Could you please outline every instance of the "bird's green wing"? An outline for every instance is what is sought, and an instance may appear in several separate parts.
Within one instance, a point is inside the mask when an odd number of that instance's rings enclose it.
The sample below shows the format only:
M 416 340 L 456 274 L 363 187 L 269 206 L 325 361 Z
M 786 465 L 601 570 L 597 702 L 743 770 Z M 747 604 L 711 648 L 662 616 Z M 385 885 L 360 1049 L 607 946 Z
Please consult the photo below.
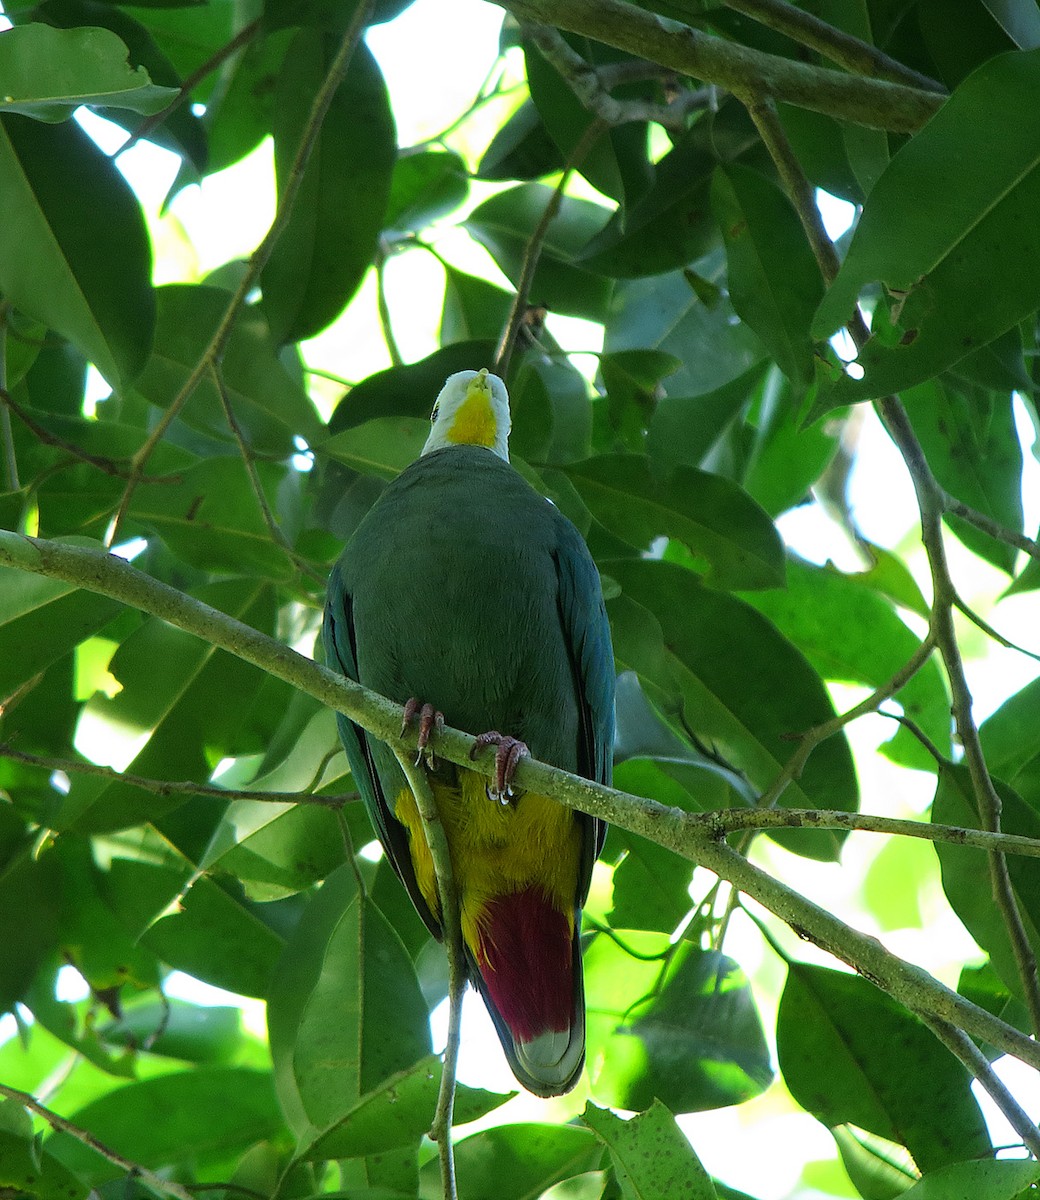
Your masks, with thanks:
M 422 896 L 415 877 L 406 829 L 393 815 L 387 802 L 384 781 L 377 766 L 379 756 L 366 732 L 342 714 L 337 712 L 337 725 L 354 781 L 362 797 L 378 837 L 391 864 L 404 885 L 415 907 L 432 934 L 439 939 L 441 935 L 440 925 Z M 356 682 L 358 678 L 355 634 L 352 616 L 352 598 L 336 565 L 329 580 L 322 633 L 327 665 Z
M 606 785 L 611 784 L 615 722 L 615 668 L 610 631 L 598 574 L 580 534 L 573 525 L 562 520 L 555 558 L 557 572 L 559 612 L 570 656 L 581 720 L 578 773 Z M 605 822 L 584 816 L 583 852 L 578 890 L 578 904 L 583 903 L 588 890 L 593 864 L 602 849 L 606 831 Z

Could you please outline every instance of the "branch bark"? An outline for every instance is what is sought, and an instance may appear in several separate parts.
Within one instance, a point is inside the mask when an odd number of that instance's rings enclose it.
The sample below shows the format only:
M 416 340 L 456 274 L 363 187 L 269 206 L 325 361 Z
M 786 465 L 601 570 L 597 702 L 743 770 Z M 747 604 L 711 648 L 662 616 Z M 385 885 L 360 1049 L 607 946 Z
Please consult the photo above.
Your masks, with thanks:
M 878 79 L 856 77 L 754 50 L 659 16 L 621 0 L 501 0 L 502 6 L 519 19 L 543 23 L 559 29 L 587 35 L 616 48 L 725 89 L 742 99 L 760 95 L 875 128 L 911 133 L 920 128 L 943 103 L 942 95 Z
M 583 779 L 526 757 L 517 768 L 517 786 L 539 792 L 646 838 L 715 873 L 883 989 L 912 1011 L 957 1025 L 968 1033 L 1040 1070 L 1040 1045 L 935 980 L 926 971 L 889 953 L 878 940 L 857 931 L 752 864 L 721 840 L 726 831 L 710 824 L 717 814 L 704 818 Z M 113 598 L 166 621 L 275 675 L 353 720 L 401 754 L 416 753 L 416 736 L 401 737 L 402 707 L 338 675 L 241 622 L 143 573 L 121 558 L 90 548 L 50 542 L 0 530 L 0 564 L 66 581 Z M 472 736 L 446 727 L 437 734 L 437 753 L 457 764 L 472 766 L 490 778 L 494 769 L 492 750 L 471 761 Z

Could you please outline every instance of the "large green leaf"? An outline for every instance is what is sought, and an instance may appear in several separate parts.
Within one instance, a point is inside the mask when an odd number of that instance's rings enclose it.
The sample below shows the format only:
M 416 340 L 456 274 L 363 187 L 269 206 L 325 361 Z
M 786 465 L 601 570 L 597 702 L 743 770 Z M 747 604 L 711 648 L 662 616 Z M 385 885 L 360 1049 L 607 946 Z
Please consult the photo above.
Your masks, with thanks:
M 739 1103 L 761 1092 L 773 1078 L 761 1023 L 746 979 L 734 960 L 684 942 L 673 948 L 668 935 L 619 930 L 620 943 L 598 934 L 585 954 L 589 1077 L 593 1097 L 614 1107 L 639 1110 L 650 1106 L 656 1097 L 674 1112 L 699 1111 Z
M 529 293 L 531 302 L 559 312 L 601 321 L 605 315 L 611 292 L 610 282 L 574 262 L 580 250 L 602 226 L 609 214 L 605 209 L 588 201 L 563 196 L 557 215 L 549 227 Z M 526 248 L 553 197 L 553 188 L 533 183 L 519 186 L 493 196 L 477 207 L 464 223 L 470 234 L 485 246 L 507 277 L 515 284 L 519 281 Z
M 907 390 L 903 397 L 908 415 L 936 478 L 952 495 L 1012 532 L 1023 533 L 1022 482 L 1022 451 L 1015 425 L 1011 395 L 934 379 Z M 1017 552 L 1013 546 L 993 538 L 952 515 L 946 518 L 965 545 L 1008 573 L 1013 570 Z
M 78 590 L 70 584 L 11 568 L 0 569 L 0 698 L 10 697 L 20 685 L 31 679 L 111 621 L 122 608 L 117 602 L 95 593 Z
M 937 843 L 935 847 L 942 873 L 943 889 L 954 910 L 978 945 L 989 955 L 992 966 L 1012 995 L 1024 998 L 1023 985 L 1017 962 L 1002 915 L 994 901 L 983 852 L 951 843 Z M 977 829 L 983 827 L 978 817 L 972 784 L 967 767 L 962 764 L 946 764 L 940 771 L 931 817 L 937 822 Z M 1040 954 L 1040 875 L 1031 859 L 1009 856 L 1008 867 L 1013 891 L 1028 938 L 1035 954 Z M 1000 780 L 994 780 L 1001 805 L 1001 828 L 1006 832 L 1040 839 L 1040 814 Z
M 780 1004 L 777 1028 L 777 1053 L 786 1084 L 797 1101 L 826 1125 L 854 1124 L 906 1147 L 922 1171 L 992 1153 L 983 1117 L 970 1088 L 971 1076 L 920 1021 L 867 981 L 856 976 L 806 964 L 791 963 Z
M 715 171 L 711 187 L 711 201 L 726 244 L 729 295 L 735 311 L 762 339 L 786 375 L 797 384 L 807 384 L 813 377 L 813 348 L 809 333 L 810 322 L 823 294 L 822 278 L 795 211 L 780 189 L 765 177 L 736 163 Z
M 143 217 L 135 197 L 113 164 L 75 122 L 49 125 L 14 114 L 0 117 L 0 210 L 4 215 L 4 236 L 0 240 L 0 289 L 12 304 L 71 340 L 113 386 L 125 385 L 141 371 L 151 349 L 156 309 L 151 283 L 151 252 Z
M 426 229 L 431 223 L 453 211 L 465 201 L 468 193 L 468 177 L 464 161 L 455 153 L 432 150 L 400 154 L 394 166 L 384 224 L 390 233 L 416 233 Z
M 787 589 L 747 594 L 746 600 L 771 620 L 803 652 L 824 680 L 863 684 L 879 689 L 903 666 L 919 646 L 919 640 L 897 615 L 892 604 L 855 574 L 845 575 L 830 566 L 821 568 L 794 558 L 787 561 Z M 942 753 L 950 753 L 951 737 L 949 700 L 940 669 L 932 658 L 892 698 Z M 885 746 L 886 756 L 901 764 L 927 770 L 934 769 L 934 759 L 908 731 L 900 726 L 893 730 L 894 737 Z
M 388 1078 L 410 1068 L 430 1052 L 428 1013 L 405 949 L 377 907 L 359 892 L 353 867 L 347 864 L 331 874 L 307 910 L 287 946 L 273 980 L 268 1005 L 270 1038 L 279 1098 L 287 1119 L 301 1140 L 311 1145 L 319 1134 L 338 1125 L 370 1093 L 378 1091 Z
M 581 1119 L 609 1149 L 625 1200 L 716 1200 L 716 1190 L 672 1113 L 656 1098 L 646 1111 L 628 1120 L 621 1119 L 608 1110 L 587 1105 Z
M 275 340 L 280 343 L 313 336 L 333 320 L 352 297 L 373 258 L 386 211 L 396 154 L 395 127 L 385 83 L 376 61 L 362 40 L 355 48 L 347 74 L 337 90 L 315 142 L 288 221 L 261 276 L 264 309 Z M 287 53 L 278 81 L 274 126 L 275 152 L 280 188 L 283 192 L 310 114 L 314 95 L 320 86 L 338 42 L 313 29 L 302 29 Z
M 127 47 L 111 30 L 100 28 L 56 29 L 46 24 L 29 24 L 0 32 L 0 113 L 13 112 L 50 122 L 65 121 L 79 105 L 125 108 L 144 114 L 157 113 L 177 95 L 176 89 L 153 84 L 145 68 L 129 66 Z
M 889 324 L 876 310 L 873 336 L 858 356 L 863 378 L 845 377 L 825 398 L 832 405 L 879 396 L 923 381 L 988 343 L 1035 309 L 1040 301 L 1040 244 L 1029 234 L 1040 199 L 1040 156 L 1034 122 L 1020 100 L 1040 86 L 1040 50 L 1002 55 L 983 64 L 956 91 L 924 129 L 902 147 L 871 191 L 843 266 L 817 311 L 813 332 L 818 337 L 827 336 L 848 320 L 858 296 L 867 285 L 879 281 L 899 297 Z M 907 196 L 928 197 L 927 203 L 907 203 Z M 988 302 L 977 302 L 983 291 Z
M 647 659 L 647 645 L 633 642 L 633 626 L 613 627 L 618 666 L 635 668 L 658 708 L 744 774 L 754 788 L 764 791 L 773 782 L 793 752 L 791 736 L 833 717 L 834 710 L 821 680 L 802 654 L 766 619 L 735 597 L 701 586 L 691 571 L 660 561 L 615 561 L 603 567 L 621 586 L 624 596 L 659 621 L 662 640 L 656 662 Z M 791 782 L 780 799 L 784 806 L 856 810 L 858 787 L 847 741 L 841 733 L 819 745 L 798 779 Z M 802 831 L 780 835 L 788 848 L 817 857 L 836 857 L 843 838 L 831 832 Z M 636 636 L 645 638 L 645 619 L 635 625 Z M 616 604 L 609 604 L 613 621 Z
M 286 457 L 295 451 L 294 434 L 312 442 L 320 430 L 319 420 L 304 389 L 279 360 L 266 322 L 256 308 L 248 308 L 237 318 L 220 365 L 229 405 L 249 444 L 258 452 Z M 216 287 L 171 285 L 158 290 L 158 315 L 154 351 L 135 387 L 151 402 L 164 410 L 173 402 L 204 354 L 228 307 L 229 295 Z M 230 442 L 232 438 L 218 388 L 207 372 L 185 408 L 182 419 L 192 427 Z
M 667 379 L 668 396 L 702 396 L 736 380 L 765 358 L 766 351 L 756 334 L 738 320 L 731 304 L 719 293 L 704 288 L 698 279 L 680 270 L 664 275 L 618 282 L 605 329 L 604 349 L 610 353 L 632 349 L 659 349 L 677 358 L 683 365 Z M 711 286 L 723 278 L 723 257 L 721 251 L 695 265 Z
M 91 1133 L 99 1142 L 134 1161 L 154 1169 L 181 1163 L 185 1148 L 190 1146 L 193 1159 L 199 1163 L 222 1162 L 260 1140 L 277 1136 L 282 1130 L 269 1073 L 236 1067 L 202 1067 L 129 1084 L 110 1092 L 70 1115 L 74 1125 Z M 104 1158 L 85 1143 L 59 1131 L 46 1140 L 48 1152 L 78 1174 L 95 1185 L 124 1175 L 123 1169 Z
M 599 1167 L 604 1151 L 592 1132 L 573 1126 L 526 1123 L 517 1123 L 488 1129 L 471 1135 L 456 1143 L 455 1156 L 459 1200 L 535 1200 L 555 1183 Z M 422 1197 L 441 1196 L 438 1160 L 434 1157 L 421 1169 Z
M 953 1200 L 962 1196 L 971 1200 L 1024 1200 L 1036 1191 L 1035 1185 L 1040 1178 L 1040 1165 L 1031 1161 L 985 1160 L 977 1162 L 962 1162 L 951 1164 L 933 1172 L 902 1194 L 905 1200 Z
M 22 1136 L 5 1128 L 5 1121 L 9 1121 L 3 1110 L 14 1107 L 14 1101 L 7 1101 L 5 1105 L 0 1105 L 0 1187 L 13 1196 L 31 1196 L 36 1200 L 84 1200 L 90 1191 L 89 1184 L 79 1178 L 49 1153 L 41 1151 L 33 1133 L 31 1122 L 26 1116 L 27 1128 Z
M 728 588 L 752 588 L 781 586 L 784 578 L 784 556 L 779 534 L 763 510 L 739 487 L 723 477 L 689 467 L 677 467 L 668 479 L 655 479 L 645 456 L 616 454 L 598 456 L 565 469 L 591 513 L 611 531 L 640 550 L 648 550 L 655 539 L 664 536 L 681 540 L 698 559 L 706 560 L 705 581 L 713 586 Z
M 57 892 L 58 875 L 53 862 L 33 860 L 26 845 L 23 852 L 0 865 L 0 941 L 6 949 L 0 960 L 0 1013 L 6 1013 L 23 998 L 42 962 L 53 952 L 58 934 L 59 904 Z
M 98 694 L 86 705 L 90 715 L 145 740 L 129 770 L 154 778 L 209 780 L 213 767 L 234 745 L 236 736 L 251 719 L 251 703 L 263 674 L 257 668 L 157 619 L 148 619 L 123 642 L 108 667 L 123 687 L 112 699 Z M 118 828 L 160 818 L 185 802 L 183 795 L 166 796 L 144 793 L 123 782 L 77 775 L 53 819 L 55 829 L 75 827 L 80 831 Z M 250 581 L 230 581 L 201 588 L 199 597 L 256 627 L 273 632 L 273 597 L 266 587 Z M 220 813 L 209 803 L 216 820 Z

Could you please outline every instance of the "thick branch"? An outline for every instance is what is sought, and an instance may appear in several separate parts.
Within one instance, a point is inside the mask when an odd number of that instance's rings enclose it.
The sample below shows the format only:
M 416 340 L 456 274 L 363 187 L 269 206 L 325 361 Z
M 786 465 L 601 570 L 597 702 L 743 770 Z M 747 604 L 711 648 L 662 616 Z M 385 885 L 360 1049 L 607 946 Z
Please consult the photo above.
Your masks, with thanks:
M 616 48 L 725 89 L 742 98 L 757 94 L 875 128 L 910 133 L 916 131 L 939 109 L 943 98 L 933 93 L 877 79 L 860 78 L 753 50 L 672 21 L 620 0 L 501 0 L 502 5 L 519 19 L 540 22 L 561 29 L 587 35 Z
M 644 837 L 717 874 L 914 1011 L 943 1019 L 1040 1070 L 1040 1045 L 943 985 L 922 969 L 889 953 L 880 942 L 843 924 L 839 919 L 763 872 L 725 844 L 703 819 L 642 797 L 622 793 L 534 760 L 523 759 L 517 770 L 516 783 Z M 284 645 L 197 600 L 145 575 L 123 559 L 87 548 L 44 541 L 0 530 L 0 564 L 63 580 L 141 609 L 249 662 L 351 718 L 398 753 L 415 752 L 416 737 L 401 738 L 402 708 L 313 662 Z M 470 766 L 491 777 L 494 753 L 485 753 L 474 764 L 469 757 L 475 738 L 447 727 L 437 734 L 437 753 L 455 763 Z
M 724 0 L 726 6 L 786 35 L 793 40 L 813 49 L 837 64 L 857 74 L 884 79 L 941 94 L 945 89 L 937 81 L 910 68 L 868 43 L 828 24 L 823 20 L 785 0 Z

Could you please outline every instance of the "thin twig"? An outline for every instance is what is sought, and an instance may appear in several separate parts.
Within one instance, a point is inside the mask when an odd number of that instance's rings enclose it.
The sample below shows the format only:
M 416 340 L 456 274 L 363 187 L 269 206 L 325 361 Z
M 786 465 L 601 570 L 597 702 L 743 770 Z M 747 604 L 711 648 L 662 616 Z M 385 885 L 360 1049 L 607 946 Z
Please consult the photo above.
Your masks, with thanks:
M 682 88 L 674 100 L 664 105 L 640 99 L 619 100 L 610 94 L 603 74 L 573 49 L 556 29 L 538 22 L 524 22 L 523 29 L 545 58 L 568 84 L 582 105 L 591 113 L 611 127 L 633 122 L 652 122 L 675 131 L 685 130 L 691 112 L 707 107 L 713 98 L 712 88 L 695 89 Z
M 759 23 L 782 33 L 801 44 L 817 51 L 835 63 L 855 73 L 942 94 L 946 91 L 941 83 L 907 66 L 870 44 L 828 24 L 812 14 L 784 0 L 723 0 L 727 7 L 751 17 Z
M 213 381 L 220 397 L 226 420 L 236 442 L 263 520 L 273 540 L 286 554 L 297 569 L 325 587 L 326 577 L 298 554 L 282 530 L 270 507 L 256 467 L 256 456 L 248 442 L 233 410 L 224 379 L 221 365 L 215 361 L 210 364 Z
M 145 1167 L 126 1158 L 104 1144 L 87 1131 L 82 1129 L 37 1101 L 31 1094 L 0 1082 L 0 1094 L 22 1105 L 43 1119 L 55 1129 L 68 1135 L 97 1153 L 129 1175 L 138 1179 L 157 1191 L 174 1197 L 178 1200 L 195 1200 L 191 1192 L 180 1184 L 163 1178 Z
M 905 686 L 930 658 L 937 644 L 930 631 L 904 665 L 887 681 L 854 707 L 798 735 L 799 745 L 778 776 L 757 801 L 757 807 L 766 811 L 774 806 L 790 782 L 799 777 L 810 755 L 818 745 L 840 731 L 851 722 L 865 715 L 876 712 L 880 705 Z
M 146 138 L 189 98 L 192 91 L 198 84 L 256 36 L 263 26 L 263 17 L 258 17 L 249 23 L 186 78 L 181 84 L 177 94 L 163 109 L 145 119 L 141 124 L 115 152 L 113 157 L 117 158 L 142 140 Z
M 358 792 L 353 792 L 324 796 L 314 795 L 307 792 L 287 792 L 224 788 L 220 786 L 189 781 L 169 781 L 143 777 L 89 762 L 42 756 L 21 751 L 7 744 L 0 744 L 0 757 L 52 771 L 93 776 L 124 784 L 164 797 L 180 795 L 191 796 L 197 795 L 229 800 L 254 800 L 275 803 L 306 804 L 335 809 L 358 799 Z
M 989 1062 L 973 1041 L 956 1026 L 944 1021 L 924 1016 L 924 1022 L 934 1034 L 963 1064 L 984 1089 L 1020 1137 L 1034 1159 L 1040 1159 L 1040 1130 L 993 1070 Z
M 447 952 L 449 975 L 449 1026 L 437 1104 L 429 1136 L 438 1146 L 444 1200 L 456 1200 L 456 1188 L 452 1129 L 458 1053 L 460 1044 L 462 1000 L 466 981 L 466 968 L 462 934 L 460 906 L 450 848 L 434 795 L 422 762 L 408 753 L 397 752 L 397 758 L 414 797 L 433 864 L 440 910 L 439 915 Z
M 607 127 L 603 121 L 594 119 L 576 144 L 539 222 L 527 243 L 515 294 L 495 355 L 495 373 L 505 379 L 520 330 L 524 323 L 530 291 L 542 250 L 550 228 L 562 204 L 565 188 L 570 176 Z
M 392 367 L 400 367 L 404 365 L 404 359 L 399 350 L 393 331 L 391 315 L 385 287 L 385 268 L 387 256 L 381 248 L 377 253 L 375 269 L 377 309 L 384 342 L 391 360 Z
M 914 820 L 838 810 L 768 808 L 720 810 L 694 816 L 722 836 L 739 831 L 798 828 L 821 829 L 841 829 L 911 837 L 934 842 L 950 843 L 991 851 L 995 850 L 1031 857 L 1040 857 L 1040 840 L 1024 836 Z
M 170 425 L 193 395 L 213 364 L 220 361 L 231 335 L 240 310 L 271 254 L 288 221 L 302 181 L 303 175 L 321 126 L 335 93 L 347 71 L 356 45 L 366 27 L 373 0 L 364 0 L 355 10 L 325 77 L 316 94 L 270 228 L 260 244 L 250 257 L 238 286 L 233 294 L 210 342 L 188 377 L 132 460 L 131 475 L 110 526 L 105 542 L 108 547 L 116 542 L 146 463 Z
M 944 490 L 943 495 L 943 506 L 946 513 L 956 516 L 997 540 L 1020 549 L 1035 559 L 1040 559 L 1040 542 L 1007 527 L 959 500 Z
M 1012 650 L 1036 661 L 1040 661 L 1040 653 L 1034 652 L 1012 642 L 987 622 L 966 603 L 957 593 L 953 600 L 953 606 L 959 611 L 973 624 L 989 637 L 1005 649 Z

